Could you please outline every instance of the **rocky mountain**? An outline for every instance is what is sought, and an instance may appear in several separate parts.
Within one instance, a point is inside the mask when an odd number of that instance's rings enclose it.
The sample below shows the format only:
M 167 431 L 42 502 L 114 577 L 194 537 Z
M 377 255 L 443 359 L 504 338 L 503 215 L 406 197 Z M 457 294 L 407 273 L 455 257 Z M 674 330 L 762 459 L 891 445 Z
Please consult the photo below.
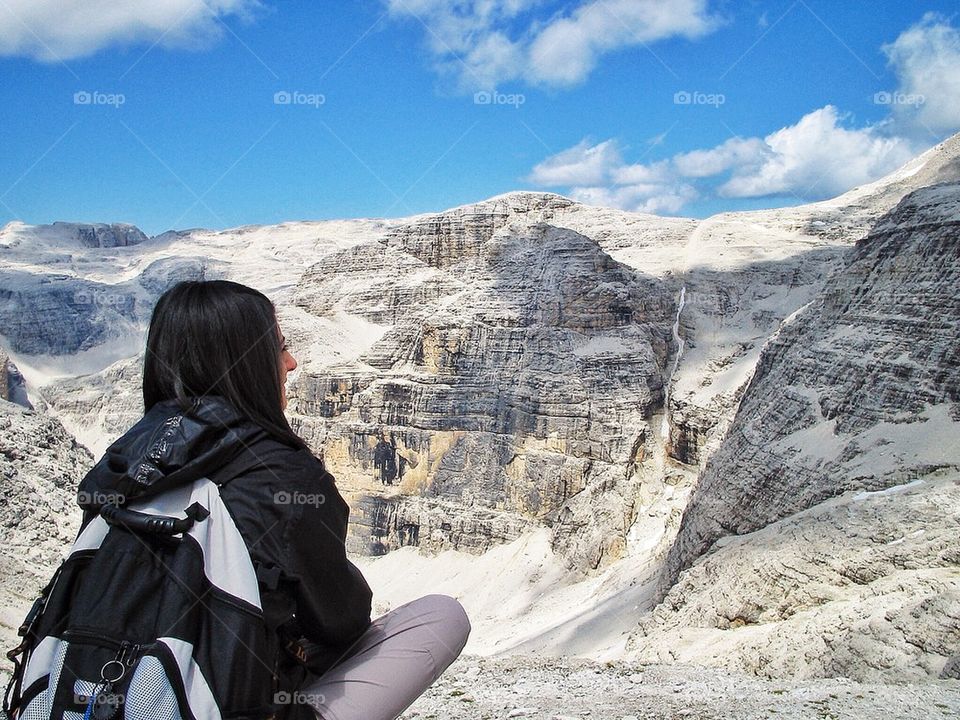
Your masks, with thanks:
M 940 469 L 960 467 L 960 406 L 960 295 L 956 290 L 960 281 L 960 183 L 947 183 L 916 191 L 903 200 L 852 252 L 846 265 L 832 276 L 825 290 L 767 342 L 732 425 L 718 451 L 712 455 L 685 515 L 683 529 L 671 553 L 671 576 L 694 560 L 718 535 L 749 532 L 849 490 L 880 491 Z
M 9 358 L 6 352 L 0 347 L 0 399 L 5 400 L 19 404 L 29 409 L 34 409 L 28 398 L 25 380 L 17 367 Z
M 919 674 L 954 673 L 950 659 L 960 652 L 960 555 L 954 539 L 960 535 L 960 405 L 960 202 L 960 183 L 943 183 L 911 193 L 856 246 L 822 292 L 767 342 L 732 423 L 717 451 L 709 457 L 669 554 L 661 585 L 666 600 L 642 625 L 636 648 L 670 648 L 675 654 L 694 641 L 702 658 L 705 645 L 736 645 L 735 662 L 776 674 L 841 674 L 863 679 L 886 675 L 891 667 Z M 672 643 L 645 641 L 664 634 L 674 638 Z M 746 626 L 753 632 L 721 632 Z M 734 662 L 726 646 L 722 662 Z
M 80 511 L 76 504 L 76 482 L 93 463 L 92 455 L 71 436 L 55 418 L 0 399 L 0 483 L 3 489 L 0 499 L 0 584 L 0 626 L 4 648 L 10 649 L 14 644 L 15 632 L 40 588 L 47 582 L 53 569 L 66 553 L 79 527 Z
M 640 478 L 631 469 L 657 442 L 648 421 L 662 403 L 664 371 L 671 351 L 671 323 L 676 310 L 671 289 L 615 261 L 587 236 L 548 224 L 555 211 L 572 203 L 555 196 L 518 195 L 421 219 L 391 231 L 382 240 L 330 255 L 302 275 L 293 303 L 316 318 L 350 314 L 362 326 L 379 328 L 377 341 L 351 364 L 301 373 L 292 389 L 302 431 L 314 439 L 337 478 L 357 498 L 359 550 L 376 553 L 411 542 L 431 550 L 466 547 L 481 552 L 544 522 L 553 528 L 554 542 L 577 566 L 596 567 L 602 559 L 621 557 Z
M 0 343 L 23 373 L 27 398 L 96 454 L 140 416 L 139 379 L 146 322 L 158 294 L 181 278 L 224 277 L 258 287 L 272 298 L 299 366 L 288 382 L 290 422 L 325 458 L 352 507 L 350 542 L 383 610 L 429 588 L 459 596 L 474 621 L 470 650 L 490 654 L 520 652 L 709 663 L 766 675 L 845 675 L 869 680 L 949 674 L 956 641 L 956 516 L 937 508 L 954 507 L 956 424 L 956 212 L 960 138 L 955 136 L 888 177 L 823 204 L 721 215 L 697 222 L 591 207 L 551 193 L 512 193 L 439 213 L 392 220 L 360 220 L 172 232 L 128 245 L 84 247 L 78 235 L 12 224 L 0 231 Z
M 677 662 L 716 666 L 774 678 L 846 677 L 868 682 L 915 682 L 929 678 L 957 678 L 960 667 L 960 553 L 956 541 L 960 527 L 960 472 L 941 471 L 884 491 L 847 492 L 747 534 L 722 536 L 678 580 L 651 613 L 642 616 L 627 645 L 627 657 L 648 662 Z
M 102 248 L 126 247 L 144 242 L 149 239 L 140 229 L 133 225 L 122 223 L 105 224 L 101 223 L 90 224 L 58 222 L 49 225 L 31 226 L 14 220 L 3 229 L 4 245 L 15 247 L 26 238 L 28 244 L 33 245 L 39 239 L 43 242 L 51 243 L 63 247 Z

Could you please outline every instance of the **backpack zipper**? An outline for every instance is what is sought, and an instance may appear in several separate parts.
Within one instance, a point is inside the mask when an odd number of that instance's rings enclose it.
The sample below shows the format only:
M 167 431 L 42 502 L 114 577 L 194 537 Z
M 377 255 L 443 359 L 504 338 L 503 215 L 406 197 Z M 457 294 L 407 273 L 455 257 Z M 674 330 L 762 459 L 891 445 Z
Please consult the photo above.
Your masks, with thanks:
M 97 644 L 102 646 L 116 649 L 120 649 L 126 641 L 118 641 L 105 636 L 100 632 L 91 630 L 75 629 L 68 629 L 63 634 L 63 639 L 69 641 L 73 639 L 82 640 L 93 640 Z
M 126 640 L 119 641 L 106 637 L 96 631 L 71 629 L 63 633 L 64 640 L 92 640 L 99 645 L 117 650 L 117 654 L 114 659 L 122 663 L 129 668 L 135 665 L 144 646 L 138 643 L 134 643 Z

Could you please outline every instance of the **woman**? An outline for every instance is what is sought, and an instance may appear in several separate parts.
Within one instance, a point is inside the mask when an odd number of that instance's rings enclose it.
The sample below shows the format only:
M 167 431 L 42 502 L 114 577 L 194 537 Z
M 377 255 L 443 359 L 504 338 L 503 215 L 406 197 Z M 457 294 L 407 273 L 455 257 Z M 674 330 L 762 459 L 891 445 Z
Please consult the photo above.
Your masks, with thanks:
M 143 380 L 144 418 L 116 442 L 81 484 L 81 496 L 136 492 L 134 480 L 179 486 L 197 478 L 218 477 L 219 495 L 246 546 L 255 569 L 267 640 L 265 646 L 234 650 L 265 655 L 257 663 L 270 674 L 274 717 L 337 720 L 394 720 L 459 656 L 471 628 L 464 610 L 454 598 L 432 594 L 406 604 L 371 622 L 371 589 L 345 553 L 348 509 L 323 463 L 291 429 L 284 415 L 287 374 L 298 366 L 278 324 L 272 302 L 260 292 L 232 281 L 182 281 L 163 294 L 153 310 L 147 342 Z M 224 631 L 210 642 L 214 649 L 236 643 L 237 633 Z M 250 678 L 231 693 L 251 692 L 261 678 Z M 168 467 L 145 461 L 162 451 Z M 115 480 L 122 471 L 126 486 Z

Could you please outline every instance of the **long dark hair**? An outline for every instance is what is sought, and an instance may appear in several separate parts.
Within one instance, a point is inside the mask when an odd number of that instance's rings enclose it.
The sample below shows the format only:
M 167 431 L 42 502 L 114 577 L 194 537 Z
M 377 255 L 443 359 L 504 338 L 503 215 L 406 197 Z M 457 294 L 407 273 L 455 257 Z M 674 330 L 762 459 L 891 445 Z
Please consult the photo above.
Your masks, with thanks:
M 144 413 L 162 400 L 176 399 L 184 411 L 189 410 L 198 395 L 219 395 L 232 404 L 234 408 L 278 439 L 295 447 L 309 450 L 308 446 L 291 428 L 282 410 L 281 383 L 281 345 L 277 335 L 275 306 L 263 293 L 242 284 L 225 280 L 180 281 L 162 294 L 152 312 L 144 362 L 143 381 Z

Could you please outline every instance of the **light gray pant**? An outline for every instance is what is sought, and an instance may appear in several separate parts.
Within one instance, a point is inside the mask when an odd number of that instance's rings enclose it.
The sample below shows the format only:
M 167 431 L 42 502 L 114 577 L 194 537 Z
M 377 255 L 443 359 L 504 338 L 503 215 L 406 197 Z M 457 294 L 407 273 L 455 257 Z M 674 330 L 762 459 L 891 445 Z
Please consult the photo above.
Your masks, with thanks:
M 459 655 L 466 643 L 471 627 L 464 609 L 456 599 L 445 595 L 433 594 L 422 597 L 400 606 L 373 621 L 365 633 L 351 646 L 344 659 L 320 676 L 312 675 L 303 685 L 302 698 L 315 709 L 322 720 L 394 720 L 426 690 Z

